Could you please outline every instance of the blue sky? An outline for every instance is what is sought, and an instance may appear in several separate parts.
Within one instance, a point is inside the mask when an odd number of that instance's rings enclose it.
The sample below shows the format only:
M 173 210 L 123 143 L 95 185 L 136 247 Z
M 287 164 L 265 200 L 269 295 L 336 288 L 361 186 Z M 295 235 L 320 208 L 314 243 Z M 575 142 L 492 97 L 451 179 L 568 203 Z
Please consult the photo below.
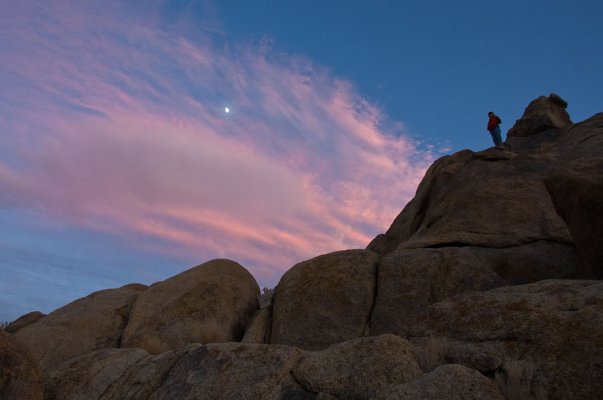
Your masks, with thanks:
M 446 2 L 404 1 L 123 1 L 100 2 L 5 0 L 0 23 L 0 320 L 11 320 L 30 310 L 50 311 L 92 291 L 137 282 L 149 284 L 216 257 L 232 258 L 249 269 L 262 286 L 275 286 L 283 272 L 299 261 L 334 250 L 365 247 L 373 236 L 384 231 L 413 194 L 427 167 L 439 156 L 467 148 L 477 151 L 492 145 L 485 127 L 488 110 L 501 115 L 505 132 L 533 98 L 555 92 L 567 100 L 571 117 L 577 122 L 603 110 L 601 1 L 468 1 Z

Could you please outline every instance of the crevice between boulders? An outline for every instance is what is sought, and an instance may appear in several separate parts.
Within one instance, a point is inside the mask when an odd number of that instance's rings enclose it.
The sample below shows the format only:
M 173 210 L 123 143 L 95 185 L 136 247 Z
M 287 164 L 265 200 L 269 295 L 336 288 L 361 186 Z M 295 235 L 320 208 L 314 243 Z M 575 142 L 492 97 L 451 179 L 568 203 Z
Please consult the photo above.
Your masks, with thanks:
M 490 249 L 495 249 L 493 250 L 502 249 L 507 249 L 534 244 L 540 242 L 546 242 L 558 244 L 569 245 L 574 245 L 576 244 L 572 241 L 557 240 L 554 238 L 537 238 L 528 240 L 524 242 L 502 246 L 494 247 L 489 245 L 485 245 L 473 243 L 457 242 L 450 242 L 438 243 L 426 246 L 414 248 L 408 248 L 409 250 L 423 248 L 427 249 L 452 248 L 457 248 L 472 247 Z
M 378 258 L 374 265 L 374 281 L 373 300 L 370 311 L 367 317 L 367 320 L 365 326 L 365 332 L 364 336 L 373 336 L 372 329 L 372 322 L 373 316 L 377 303 L 379 292 L 379 276 L 381 263 L 383 255 L 377 253 Z

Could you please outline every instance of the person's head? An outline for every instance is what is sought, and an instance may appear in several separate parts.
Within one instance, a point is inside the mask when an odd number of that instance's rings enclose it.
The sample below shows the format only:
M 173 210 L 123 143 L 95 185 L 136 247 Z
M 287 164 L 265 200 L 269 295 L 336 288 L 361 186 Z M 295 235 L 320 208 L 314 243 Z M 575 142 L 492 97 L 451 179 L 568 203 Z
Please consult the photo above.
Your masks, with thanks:
M 494 114 L 491 110 L 489 113 L 488 111 L 488 116 L 490 117 L 494 116 Z

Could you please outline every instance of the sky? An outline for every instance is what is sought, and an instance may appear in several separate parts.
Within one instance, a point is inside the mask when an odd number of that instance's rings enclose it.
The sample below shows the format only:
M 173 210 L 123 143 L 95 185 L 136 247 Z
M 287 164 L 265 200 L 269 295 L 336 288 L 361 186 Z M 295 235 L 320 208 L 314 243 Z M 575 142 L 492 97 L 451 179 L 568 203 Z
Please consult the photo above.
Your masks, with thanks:
M 602 2 L 598 0 L 446 1 L 325 0 L 75 1 L 0 0 L 0 313 L 0 321 L 10 321 L 34 309 L 46 313 L 95 291 L 136 282 L 151 284 L 215 258 L 231 258 L 247 268 L 262 287 L 275 287 L 283 273 L 300 261 L 337 250 L 365 247 L 374 236 L 385 231 L 414 193 L 427 168 L 436 158 L 464 149 L 479 151 L 493 145 L 485 128 L 488 110 L 498 113 L 505 133 L 532 99 L 555 91 L 569 103 L 569 115 L 577 122 L 603 110 Z

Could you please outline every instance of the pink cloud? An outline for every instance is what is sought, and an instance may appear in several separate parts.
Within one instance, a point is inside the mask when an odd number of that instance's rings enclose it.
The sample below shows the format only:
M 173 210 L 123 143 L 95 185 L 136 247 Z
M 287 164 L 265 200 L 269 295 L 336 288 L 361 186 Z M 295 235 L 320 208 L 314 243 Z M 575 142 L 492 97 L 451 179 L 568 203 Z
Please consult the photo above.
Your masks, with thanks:
M 9 17 L 0 17 L 1 44 L 9 40 L 17 42 L 0 61 L 0 71 L 20 82 L 0 96 L 0 107 L 5 107 L 10 134 L 0 137 L 0 143 L 12 156 L 12 162 L 0 162 L 1 200 L 14 206 L 54 214 L 73 226 L 108 232 L 143 250 L 198 257 L 199 261 L 220 255 L 246 261 L 257 279 L 274 282 L 282 272 L 301 260 L 335 250 L 364 247 L 374 235 L 385 230 L 411 196 L 433 157 L 387 120 L 380 110 L 358 95 L 351 84 L 331 76 L 328 70 L 300 57 L 285 57 L 263 46 L 237 44 L 225 50 L 203 36 L 193 42 L 177 31 L 166 31 L 153 24 L 131 16 L 116 7 L 105 10 L 97 4 L 85 13 L 79 3 L 59 2 L 57 8 L 45 7 L 41 15 L 22 5 Z M 223 114 L 225 104 L 233 109 L 230 115 Z M 111 19 L 101 17 L 109 12 Z

